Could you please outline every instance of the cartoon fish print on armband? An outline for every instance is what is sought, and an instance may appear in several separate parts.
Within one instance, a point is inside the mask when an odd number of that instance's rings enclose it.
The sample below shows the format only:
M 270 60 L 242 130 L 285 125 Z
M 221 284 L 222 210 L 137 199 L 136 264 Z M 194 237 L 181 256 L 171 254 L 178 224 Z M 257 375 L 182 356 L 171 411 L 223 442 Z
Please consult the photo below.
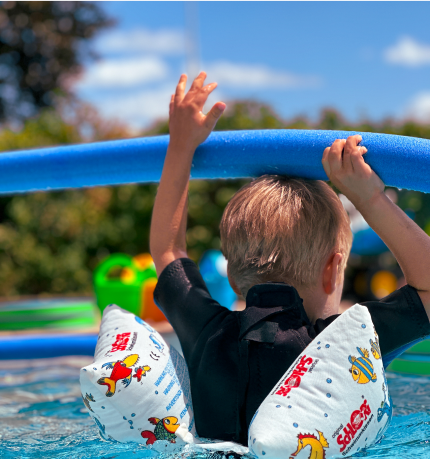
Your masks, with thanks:
M 171 417 L 166 417 L 160 420 L 160 419 L 153 417 L 149 418 L 148 420 L 151 424 L 155 425 L 154 431 L 152 432 L 148 430 L 142 431 L 140 435 L 144 438 L 148 438 L 146 444 L 149 445 L 154 444 L 155 441 L 162 440 L 166 440 L 172 443 L 176 443 L 176 437 L 175 433 L 179 426 L 177 417 L 169 416 Z
M 376 382 L 377 378 L 376 374 L 373 369 L 373 364 L 369 358 L 369 354 L 368 350 L 361 348 L 357 347 L 357 350 L 361 356 L 357 358 L 351 355 L 347 358 L 352 365 L 349 371 L 356 382 L 360 384 L 365 384 L 369 382 L 369 381 Z
M 329 444 L 321 431 L 316 430 L 318 434 L 318 438 L 314 435 L 309 433 L 307 434 L 298 434 L 298 447 L 296 451 L 292 453 L 290 458 L 295 457 L 303 449 L 309 445 L 311 449 L 310 452 L 309 459 L 325 459 L 325 452 L 324 448 L 328 448 Z
M 371 351 L 373 356 L 376 360 L 381 359 L 381 353 L 379 345 L 377 340 L 375 340 L 375 342 L 370 339 L 369 338 L 369 342 L 371 347 Z
M 146 373 L 150 371 L 151 369 L 151 367 L 147 365 L 143 366 L 141 366 L 135 369 L 135 373 L 136 372 L 132 377 L 137 379 L 138 382 L 142 382 L 141 381 L 142 376 L 146 376 Z
M 120 379 L 126 389 L 131 382 L 133 369 L 132 368 L 137 362 L 140 356 L 136 354 L 132 354 L 123 359 L 116 362 L 112 362 L 103 364 L 101 368 L 112 369 L 111 376 L 101 378 L 96 382 L 100 385 L 106 385 L 108 388 L 106 394 L 107 397 L 111 397 L 115 394 L 117 381 L 118 382 Z

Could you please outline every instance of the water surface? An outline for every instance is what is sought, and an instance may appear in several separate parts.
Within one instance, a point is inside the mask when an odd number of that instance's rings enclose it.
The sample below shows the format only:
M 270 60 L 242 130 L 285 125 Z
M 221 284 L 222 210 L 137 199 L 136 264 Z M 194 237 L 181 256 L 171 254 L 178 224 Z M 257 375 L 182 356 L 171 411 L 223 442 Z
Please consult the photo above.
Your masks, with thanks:
M 202 447 L 188 446 L 176 451 L 161 453 L 144 445 L 103 441 L 82 402 L 79 385 L 79 368 L 91 363 L 91 358 L 69 358 L 39 360 L 0 362 L 0 458 L 183 458 L 236 458 L 239 454 L 226 450 L 209 450 Z M 383 438 L 377 445 L 357 454 L 352 458 L 430 458 L 430 377 L 403 376 L 389 373 L 387 375 L 394 406 L 394 416 L 390 427 Z M 244 458 L 252 458 L 249 454 Z

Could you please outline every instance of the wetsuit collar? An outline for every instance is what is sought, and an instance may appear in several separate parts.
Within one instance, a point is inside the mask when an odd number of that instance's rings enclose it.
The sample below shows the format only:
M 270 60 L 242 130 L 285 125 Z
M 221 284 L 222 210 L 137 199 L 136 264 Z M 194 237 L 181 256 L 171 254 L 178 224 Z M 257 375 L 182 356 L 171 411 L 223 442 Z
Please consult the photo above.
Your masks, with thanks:
M 272 307 L 279 306 L 293 308 L 298 308 L 301 317 L 306 323 L 311 324 L 303 307 L 303 302 L 295 288 L 285 283 L 279 282 L 273 283 L 272 281 L 267 283 L 255 285 L 248 291 L 246 299 L 246 308 L 251 307 Z

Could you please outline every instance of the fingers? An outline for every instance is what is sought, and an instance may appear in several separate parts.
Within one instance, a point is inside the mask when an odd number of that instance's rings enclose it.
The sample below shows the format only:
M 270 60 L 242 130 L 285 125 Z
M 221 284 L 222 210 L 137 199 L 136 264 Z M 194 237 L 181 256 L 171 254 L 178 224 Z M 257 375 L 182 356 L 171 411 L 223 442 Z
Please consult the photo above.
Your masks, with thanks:
M 200 110 L 202 110 L 204 105 L 206 102 L 210 94 L 216 89 L 217 85 L 217 83 L 212 83 L 207 85 L 206 85 L 199 90 L 195 95 L 193 99 L 193 102 L 195 102 Z
M 353 168 L 355 172 L 358 172 L 366 170 L 369 172 L 371 168 L 370 167 L 365 161 L 363 157 L 364 154 L 367 153 L 367 149 L 364 147 L 360 147 L 360 146 L 356 148 L 356 150 L 351 155 L 351 160 Z
M 346 139 L 345 150 L 350 150 L 350 151 L 354 150 L 362 140 L 362 136 L 358 134 L 350 136 Z
M 188 107 L 201 112 L 210 94 L 216 89 L 218 83 L 211 83 L 203 86 L 206 76 L 206 72 L 200 72 L 193 82 L 190 89 L 185 96 L 185 89 L 187 80 L 187 76 L 185 74 L 181 75 L 175 94 L 171 96 L 169 107 L 169 114 L 172 115 L 175 106 Z M 209 113 L 205 116 L 201 113 L 199 116 L 201 120 L 208 128 L 213 129 L 217 121 L 225 109 L 226 105 L 221 102 L 217 102 L 212 108 Z
M 211 109 L 206 116 L 205 123 L 208 129 L 213 130 L 219 118 L 220 118 L 226 107 L 226 104 L 222 102 L 217 102 Z
M 179 82 L 176 88 L 175 97 L 175 101 L 176 103 L 180 103 L 183 99 L 184 97 L 186 84 L 187 80 L 187 76 L 183 73 L 180 78 Z
M 328 158 L 329 153 L 330 151 L 330 147 L 328 147 L 324 150 L 322 160 L 323 167 L 328 177 L 329 177 L 331 172 L 329 163 Z
M 361 135 L 354 135 L 348 137 L 345 144 L 343 152 L 343 165 L 344 169 L 348 172 L 352 172 L 354 169 L 352 160 L 352 156 L 356 154 L 361 148 L 356 146 L 360 143 L 362 139 Z
M 327 159 L 331 174 L 336 173 L 341 170 L 342 166 L 342 152 L 346 141 L 342 139 L 336 139 L 333 143 L 327 155 Z
M 169 106 L 169 116 L 171 115 L 174 107 L 175 97 L 174 93 L 173 95 L 172 93 Z
M 360 135 L 349 136 L 346 142 L 344 150 L 344 167 L 346 171 L 352 172 L 352 171 L 360 173 L 368 170 L 371 168 L 364 162 L 363 156 L 367 151 L 366 147 L 357 146 L 362 140 L 362 136 Z
M 191 86 L 188 92 L 184 98 L 184 102 L 188 103 L 189 102 L 197 105 L 199 112 L 202 108 L 207 98 L 207 95 L 205 99 L 204 94 L 206 93 L 206 89 L 202 87 L 206 78 L 206 72 L 200 72 L 200 74 L 196 77 Z
M 202 71 L 194 80 L 191 86 L 190 91 L 190 92 L 193 91 L 201 89 L 206 78 L 206 73 Z
M 358 146 L 362 139 L 362 135 L 352 135 L 354 136 L 349 136 L 347 140 L 339 139 L 333 142 L 332 146 L 325 148 L 322 159 L 322 163 L 325 171 L 328 177 L 337 173 L 342 172 L 347 174 L 351 174 L 355 172 L 362 172 L 369 168 L 362 156 L 368 151 L 365 147 Z

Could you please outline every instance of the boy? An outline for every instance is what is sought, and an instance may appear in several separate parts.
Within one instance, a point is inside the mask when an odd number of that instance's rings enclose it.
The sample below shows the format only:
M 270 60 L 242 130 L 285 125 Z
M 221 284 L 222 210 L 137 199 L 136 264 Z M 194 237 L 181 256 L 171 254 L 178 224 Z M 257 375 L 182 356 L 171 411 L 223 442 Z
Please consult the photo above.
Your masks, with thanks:
M 246 298 L 246 310 L 232 313 L 211 298 L 196 266 L 186 255 L 187 191 L 194 149 L 209 136 L 226 105 L 218 101 L 205 117 L 201 111 L 208 96 L 217 84 L 204 85 L 206 74 L 201 72 L 185 96 L 186 75 L 182 75 L 170 104 L 170 142 L 154 207 L 149 245 L 159 278 L 154 298 L 173 326 L 179 338 L 189 370 L 197 432 L 200 436 L 246 443 L 247 427 L 260 404 L 299 354 L 321 331 L 337 318 L 343 283 L 343 275 L 351 244 L 351 235 L 348 217 L 335 193 L 323 181 L 312 181 L 276 176 L 264 176 L 243 187 L 232 199 L 225 210 L 220 227 L 223 252 L 228 262 L 229 280 L 234 290 Z M 362 138 L 357 135 L 344 140 L 337 140 L 323 152 L 322 162 L 327 175 L 335 186 L 349 198 L 394 254 L 402 269 L 408 285 L 378 302 L 366 302 L 380 340 L 382 355 L 430 334 L 430 238 L 384 195 L 384 184 L 363 159 L 366 149 L 358 145 Z

